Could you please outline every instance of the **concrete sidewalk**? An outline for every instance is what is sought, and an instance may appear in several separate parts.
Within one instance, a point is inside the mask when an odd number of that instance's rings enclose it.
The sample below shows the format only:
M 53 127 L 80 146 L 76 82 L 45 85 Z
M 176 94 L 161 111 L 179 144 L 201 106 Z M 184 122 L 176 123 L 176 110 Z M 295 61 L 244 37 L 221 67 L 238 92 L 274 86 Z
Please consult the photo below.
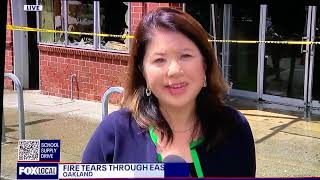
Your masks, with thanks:
M 61 162 L 79 162 L 81 154 L 88 140 L 100 121 L 102 112 L 101 111 L 102 104 L 98 102 L 85 101 L 81 100 L 75 100 L 71 101 L 70 99 L 43 95 L 38 91 L 24 91 L 25 127 L 25 135 L 26 139 L 61 139 Z M 3 177 L 15 179 L 16 175 L 17 150 L 18 134 L 18 122 L 17 99 L 17 94 L 13 91 L 5 91 L 4 98 L 4 117 L 6 125 L 5 131 L 6 143 L 1 146 L 2 150 L 1 155 L 1 177 Z M 109 113 L 117 109 L 119 107 L 109 104 Z
M 228 104 L 235 106 L 247 117 L 251 126 L 254 136 L 256 145 L 257 167 L 257 177 L 316 176 L 320 176 L 320 115 L 313 115 L 309 118 L 304 118 L 304 112 L 294 108 L 267 103 L 261 104 L 252 100 L 237 98 L 230 98 Z M 24 91 L 24 95 L 26 132 L 26 139 L 61 139 L 61 162 L 80 162 L 82 152 L 88 140 L 100 121 L 101 117 L 101 103 L 78 100 L 71 101 L 70 99 L 42 95 L 37 91 Z M 4 116 L 6 123 L 6 143 L 1 145 L 2 150 L 1 167 L 1 178 L 15 179 L 16 173 L 18 129 L 17 95 L 12 91 L 5 91 L 4 100 Z M 117 109 L 117 106 L 109 105 L 109 111 L 111 112 Z

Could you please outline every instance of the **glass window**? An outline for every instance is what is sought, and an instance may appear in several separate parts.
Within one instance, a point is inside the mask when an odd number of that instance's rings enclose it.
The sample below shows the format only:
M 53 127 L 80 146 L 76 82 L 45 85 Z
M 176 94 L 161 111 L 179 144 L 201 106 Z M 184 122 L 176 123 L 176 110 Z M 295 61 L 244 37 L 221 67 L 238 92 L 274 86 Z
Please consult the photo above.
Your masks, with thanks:
M 258 44 L 240 44 L 230 43 L 230 70 L 228 75 L 230 76 L 230 82 L 232 82 L 234 90 L 235 89 L 250 91 L 256 92 L 257 88 L 257 73 L 258 59 L 257 61 L 258 53 Z M 232 15 L 230 21 L 231 21 L 230 38 L 232 40 L 255 40 L 259 39 L 259 18 L 260 8 L 257 4 L 245 5 L 236 4 L 231 6 L 231 11 Z
M 67 21 L 67 31 L 70 32 L 76 32 L 93 33 L 94 27 L 94 8 L 93 1 L 79 0 L 73 0 L 71 1 L 67 1 L 67 10 L 68 14 Z M 93 48 L 93 35 L 73 34 L 69 34 L 68 32 L 68 45 L 86 48 Z
M 115 1 L 100 1 L 100 31 L 102 34 L 123 35 L 128 35 L 130 31 L 129 30 L 130 23 L 129 18 L 129 3 L 127 2 Z M 125 37 L 126 38 L 119 37 L 101 36 L 100 39 L 100 49 L 104 49 L 120 51 L 128 51 L 129 47 L 129 38 Z
M 67 39 L 66 43 L 68 46 L 80 48 L 94 48 L 94 36 L 89 34 L 79 34 L 82 33 L 94 33 L 94 21 L 99 21 L 100 16 L 100 20 L 98 32 L 103 35 L 98 37 L 100 43 L 97 48 L 105 50 L 128 52 L 129 48 L 129 38 L 122 35 L 129 35 L 130 29 L 130 10 L 128 2 L 108 1 L 100 1 L 99 17 L 94 18 L 94 1 L 84 0 L 72 0 L 68 1 L 54 0 L 40 0 L 40 4 L 43 5 L 43 10 L 40 14 L 40 28 L 44 29 L 64 31 L 70 32 L 65 36 L 65 32 L 57 33 L 48 33 L 44 32 L 40 33 L 40 43 L 61 44 L 65 44 L 65 39 Z M 62 7 L 66 4 L 67 16 L 64 16 L 64 8 Z
M 40 28 L 44 29 L 57 30 L 62 31 L 64 28 L 63 10 L 62 5 L 60 0 L 40 0 L 40 4 L 44 7 L 40 14 Z M 53 33 L 41 32 L 40 35 L 40 41 L 44 43 L 64 44 L 64 33 Z
M 199 22 L 206 31 L 212 35 L 212 20 L 210 12 L 210 5 L 205 3 L 189 2 L 191 3 L 186 3 L 186 9 L 185 11 L 191 15 Z
M 286 97 L 304 99 L 304 86 L 305 64 L 304 54 L 301 50 L 301 45 L 271 44 L 266 44 L 265 46 L 266 56 L 264 64 L 264 94 Z M 268 5 L 267 9 L 266 26 L 266 41 L 301 41 L 302 37 L 306 35 L 306 23 L 308 8 L 300 5 L 296 4 L 286 8 L 286 13 L 283 13 L 283 9 L 279 6 L 273 5 Z M 288 19 L 294 19 L 294 21 L 288 21 Z

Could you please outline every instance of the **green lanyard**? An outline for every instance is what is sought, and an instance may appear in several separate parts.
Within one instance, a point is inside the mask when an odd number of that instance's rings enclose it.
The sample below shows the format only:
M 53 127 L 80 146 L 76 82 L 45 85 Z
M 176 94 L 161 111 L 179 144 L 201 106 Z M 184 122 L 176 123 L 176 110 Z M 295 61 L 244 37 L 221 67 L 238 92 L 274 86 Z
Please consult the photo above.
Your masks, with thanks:
M 199 159 L 196 149 L 196 147 L 204 141 L 204 137 L 203 137 L 199 139 L 190 143 L 190 148 L 192 159 L 193 160 L 196 171 L 198 178 L 202 178 L 204 177 L 201 165 Z M 152 126 L 149 130 L 150 135 L 152 140 L 155 145 L 156 146 L 157 146 L 158 138 L 154 131 L 154 129 Z M 161 154 L 157 153 L 157 157 L 158 161 L 162 162 L 163 158 L 162 158 Z

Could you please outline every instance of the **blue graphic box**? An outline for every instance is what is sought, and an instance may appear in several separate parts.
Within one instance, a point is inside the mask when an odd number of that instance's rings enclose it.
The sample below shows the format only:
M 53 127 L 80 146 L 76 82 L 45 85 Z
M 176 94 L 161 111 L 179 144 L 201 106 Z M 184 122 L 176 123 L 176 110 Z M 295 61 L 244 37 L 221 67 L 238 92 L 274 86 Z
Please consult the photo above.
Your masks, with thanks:
M 164 166 L 164 176 L 167 177 L 189 177 L 190 169 L 190 164 L 188 163 L 165 163 Z
M 46 162 L 50 161 L 59 162 L 60 160 L 60 140 L 40 140 L 40 161 L 46 161 Z

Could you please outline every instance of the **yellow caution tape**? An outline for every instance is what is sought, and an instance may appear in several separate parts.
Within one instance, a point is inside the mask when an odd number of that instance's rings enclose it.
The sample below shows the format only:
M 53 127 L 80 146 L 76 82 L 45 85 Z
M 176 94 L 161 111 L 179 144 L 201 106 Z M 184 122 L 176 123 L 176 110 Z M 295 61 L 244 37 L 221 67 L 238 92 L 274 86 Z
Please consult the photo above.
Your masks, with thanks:
M 320 42 L 304 41 L 263 41 L 247 40 L 208 40 L 211 42 L 228 43 L 232 43 L 249 44 L 256 44 L 260 43 L 273 44 L 281 44 L 298 45 L 307 45 L 316 44 L 320 44 Z
M 17 26 L 9 24 L 7 26 L 7 30 L 27 31 L 37 32 L 54 33 L 64 33 L 78 35 L 85 35 L 94 36 L 94 35 L 102 37 L 107 37 L 124 38 L 122 39 L 129 38 L 134 38 L 134 36 L 132 35 L 121 35 L 109 34 L 95 33 L 79 32 L 65 31 L 48 29 L 34 28 L 27 27 L 21 26 Z M 210 39 L 207 41 L 211 42 L 224 43 L 228 43 L 247 44 L 256 44 L 260 43 L 273 44 L 279 44 L 298 45 L 309 45 L 314 44 L 319 46 L 320 42 L 306 41 L 266 41 L 246 40 L 214 40 Z
M 27 31 L 37 32 L 54 33 L 64 33 L 78 35 L 84 35 L 95 36 L 93 35 L 104 37 L 108 37 L 125 38 L 134 38 L 134 36 L 130 35 L 122 35 L 108 34 L 96 33 L 78 32 L 65 31 L 57 30 L 46 29 L 36 28 L 25 27 L 23 26 L 7 25 L 7 30 Z

